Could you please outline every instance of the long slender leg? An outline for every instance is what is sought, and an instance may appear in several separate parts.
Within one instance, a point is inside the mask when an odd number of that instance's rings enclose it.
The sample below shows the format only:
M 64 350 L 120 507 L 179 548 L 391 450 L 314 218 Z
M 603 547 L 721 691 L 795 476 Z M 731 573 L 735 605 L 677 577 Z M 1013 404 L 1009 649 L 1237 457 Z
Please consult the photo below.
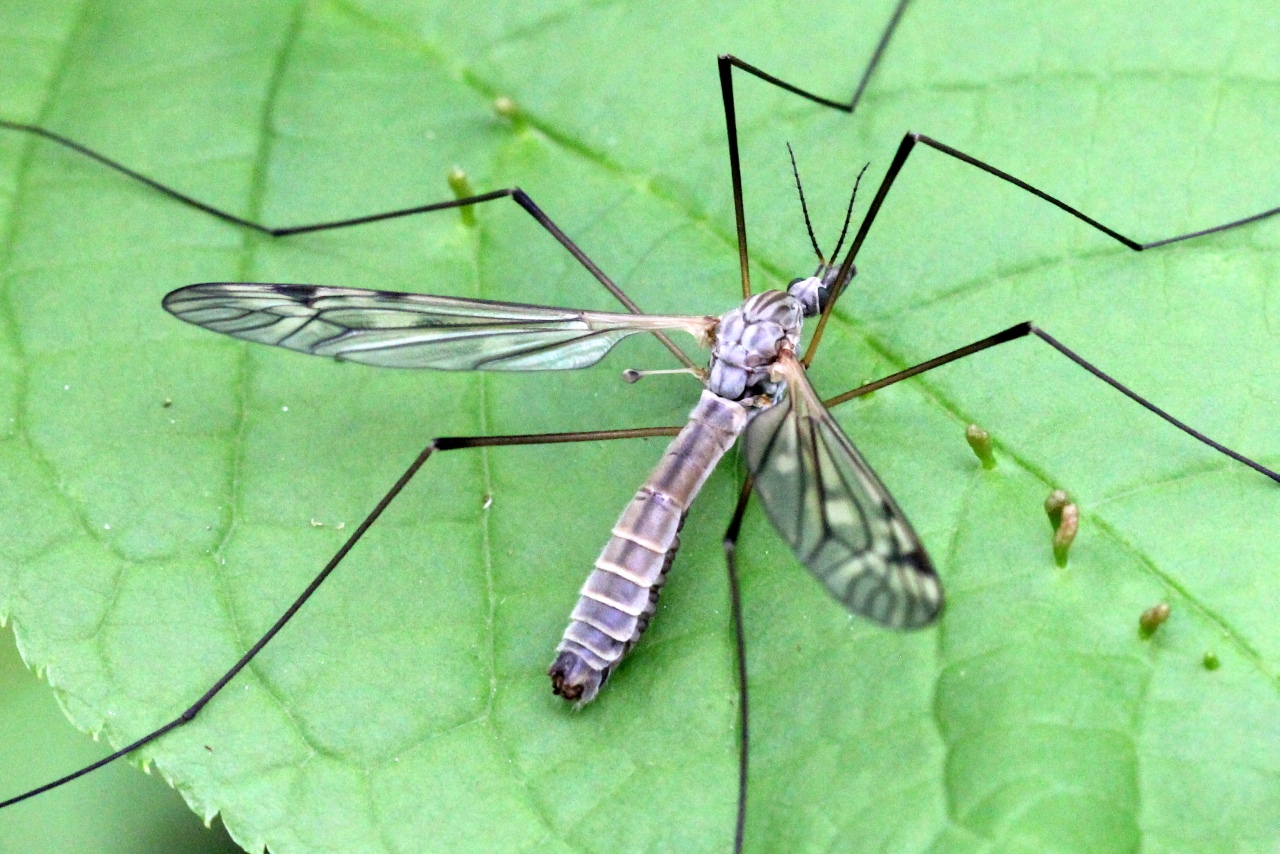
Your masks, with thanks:
M 1005 343 L 1031 336 L 1038 338 L 1082 368 L 1174 426 L 1201 442 L 1280 484 L 1280 474 L 1211 439 L 1127 387 L 1031 322 L 1023 322 L 984 338 L 875 381 L 870 382 L 825 400 L 824 404 L 829 408 Z M 731 614 L 735 637 L 740 700 L 739 789 L 734 853 L 742 852 L 747 796 L 749 732 L 747 668 L 739 583 L 736 565 L 736 543 L 752 487 L 749 477 L 743 485 L 736 508 L 723 540 L 731 597 Z
M 803 359 L 806 365 L 810 364 L 821 339 L 821 334 L 836 301 L 853 275 L 855 259 L 891 187 L 918 143 L 966 163 L 1038 197 L 1132 250 L 1138 252 L 1243 226 L 1280 214 L 1279 206 L 1233 221 L 1183 234 L 1145 242 L 1140 242 L 1121 233 L 1046 192 L 996 167 L 921 133 L 908 132 L 904 136 L 848 251 L 831 290 L 832 295 L 820 319 Z
M 724 566 L 728 572 L 728 600 L 733 628 L 733 651 L 737 660 L 737 817 L 733 830 L 733 854 L 741 854 L 746 827 L 746 782 L 751 744 L 749 728 L 751 717 L 746 696 L 746 633 L 742 627 L 742 591 L 737 580 L 737 536 L 742 528 L 742 517 L 746 512 L 746 503 L 751 497 L 751 478 L 742 481 L 742 489 L 737 498 L 737 507 L 733 508 L 733 516 L 724 532 Z
M 812 362 L 829 316 L 844 288 L 853 275 L 855 258 L 891 187 L 916 144 L 920 143 L 977 168 L 1037 196 L 1134 251 L 1142 251 L 1243 226 L 1280 214 L 1280 206 L 1222 224 L 1170 237 L 1144 242 L 1132 239 L 1044 191 L 1010 174 L 946 144 L 920 133 L 908 132 L 904 137 L 839 270 L 826 306 L 803 358 L 806 367 Z M 719 57 L 719 73 L 726 121 L 740 263 L 744 297 L 750 294 L 747 241 L 732 76 L 735 67 L 762 80 L 817 104 L 850 113 L 856 108 L 910 0 L 901 0 L 896 7 L 861 78 L 854 96 L 847 103 L 819 96 L 798 87 L 728 54 Z
M 239 216 L 204 202 L 142 174 L 118 161 L 60 134 L 37 126 L 0 119 L 0 128 L 29 134 L 71 150 L 148 187 L 173 200 L 218 219 L 270 237 L 278 238 L 363 225 L 447 209 L 464 207 L 510 197 L 549 233 L 599 282 L 631 313 L 641 314 L 643 310 L 580 249 L 520 187 L 506 188 L 463 198 L 415 206 L 350 218 L 284 227 L 271 227 Z M 687 355 L 662 332 L 655 330 L 654 334 L 687 368 L 697 368 Z
M 926 135 L 909 131 L 904 137 L 850 248 L 848 259 L 850 264 L 861 246 L 891 186 L 918 142 L 975 167 L 1042 199 L 1134 251 L 1141 251 L 1247 225 L 1280 213 L 1279 206 L 1242 218 L 1204 229 L 1142 243 L 1126 236 L 1046 192 L 1000 169 Z
M 998 345 L 1029 336 L 1038 338 L 1079 366 L 1178 429 L 1219 452 L 1249 467 L 1280 484 L 1280 474 L 1208 437 L 1132 390 L 1097 367 L 1048 333 L 1030 322 L 1023 322 L 998 333 L 896 373 L 827 399 L 824 403 L 829 408 Z
M 855 110 L 899 23 L 910 0 L 899 0 L 858 83 L 854 94 L 847 103 L 818 96 L 780 79 L 730 54 L 723 54 L 717 58 L 728 140 L 736 228 L 743 293 L 744 299 L 751 295 L 746 228 L 732 74 L 735 67 L 766 82 L 818 104 L 851 114 Z
M 438 451 L 485 447 L 552 444 L 676 435 L 680 427 L 658 427 L 615 430 L 498 436 L 462 437 L 438 437 L 426 446 L 353 532 L 324 567 L 268 630 L 193 704 L 168 723 L 92 764 L 31 790 L 0 801 L 0 810 L 73 781 L 150 743 L 194 719 L 205 706 L 234 679 L 285 626 L 312 596 L 432 455 Z

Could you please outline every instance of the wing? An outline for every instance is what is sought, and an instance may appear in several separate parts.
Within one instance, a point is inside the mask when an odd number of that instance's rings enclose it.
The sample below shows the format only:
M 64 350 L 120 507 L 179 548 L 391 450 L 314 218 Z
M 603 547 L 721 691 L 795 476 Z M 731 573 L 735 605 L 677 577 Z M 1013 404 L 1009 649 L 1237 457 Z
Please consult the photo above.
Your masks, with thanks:
M 497 370 L 530 371 L 586 368 L 598 362 L 619 340 L 636 332 L 673 329 L 688 331 L 705 343 L 714 327 L 716 318 L 605 313 L 448 297 L 304 285 L 243 283 L 210 283 L 187 286 L 169 293 L 162 302 L 165 308 L 180 319 L 211 330 L 247 340 L 375 366 L 448 370 Z
M 939 615 L 943 600 L 941 585 L 923 545 L 895 501 L 822 404 L 795 355 L 787 354 L 777 364 L 788 386 L 784 400 L 757 415 L 747 427 L 743 441 L 744 454 L 766 513 L 800 560 L 848 610 L 892 628 L 925 627 Z

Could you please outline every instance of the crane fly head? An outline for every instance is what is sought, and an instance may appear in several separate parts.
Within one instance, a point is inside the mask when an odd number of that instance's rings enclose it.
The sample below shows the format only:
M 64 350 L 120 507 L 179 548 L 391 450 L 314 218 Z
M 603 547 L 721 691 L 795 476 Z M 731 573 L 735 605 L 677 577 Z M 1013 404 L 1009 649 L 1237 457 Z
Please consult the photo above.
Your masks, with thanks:
M 807 231 L 815 254 L 818 259 L 818 266 L 812 277 L 792 279 L 787 290 L 800 302 L 806 317 L 813 317 L 822 313 L 832 298 L 840 269 L 839 256 L 845 240 L 855 199 L 861 179 L 869 164 L 863 166 L 857 177 L 849 199 L 844 222 L 835 248 L 829 259 L 820 250 L 813 231 L 793 151 L 788 143 L 788 149 Z M 856 267 L 850 262 L 849 280 L 856 274 Z

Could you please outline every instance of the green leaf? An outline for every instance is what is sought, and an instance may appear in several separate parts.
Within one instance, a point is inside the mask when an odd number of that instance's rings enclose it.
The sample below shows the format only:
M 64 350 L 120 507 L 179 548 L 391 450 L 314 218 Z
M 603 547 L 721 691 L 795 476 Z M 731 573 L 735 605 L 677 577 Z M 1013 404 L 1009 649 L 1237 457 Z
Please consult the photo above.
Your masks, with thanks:
M 1035 340 L 1021 340 L 837 409 L 837 415 L 926 538 L 949 594 L 939 627 L 904 636 L 849 619 L 806 574 L 753 507 L 740 543 L 752 685 L 752 756 L 747 848 L 754 851 L 1265 851 L 1280 824 L 1280 640 L 1276 487 L 1139 409 Z M 166 291 L 199 280 L 257 280 L 376 287 L 613 310 L 610 297 L 513 203 L 488 203 L 470 228 L 456 212 L 275 241 L 194 212 L 46 142 L 0 135 L 0 519 L 0 611 L 76 726 L 122 745 L 179 714 L 268 627 L 432 436 L 679 424 L 696 396 L 687 378 L 618 382 L 621 368 L 671 366 L 656 342 L 634 339 L 598 368 L 571 374 L 484 376 L 370 370 L 224 339 L 175 322 L 158 307 Z M 660 440 L 447 452 L 430 462 L 301 614 L 196 721 L 141 752 L 203 817 L 218 813 L 238 843 L 274 851 L 727 851 L 736 797 L 736 698 L 720 537 L 737 491 L 734 465 L 722 465 L 691 514 L 655 626 L 594 704 L 577 714 L 551 695 L 544 672 L 575 594 L 617 514 L 662 450 Z M 276 225 L 332 219 L 449 198 L 448 169 L 461 165 L 479 191 L 519 184 L 648 311 L 704 313 L 728 309 L 739 287 L 715 54 L 729 51 L 800 86 L 837 98 L 849 94 L 893 5 L 743 4 L 710 13 L 704 4 L 433 6 L 400 0 L 64 5 L 22 0 L 0 7 L 0 116 L 49 126 L 203 200 Z M 830 247 L 858 168 L 875 187 L 905 130 L 919 130 L 1023 178 L 1138 240 L 1156 240 L 1274 207 L 1280 195 L 1274 135 L 1280 35 L 1265 4 L 960 4 L 921 0 L 911 6 L 862 107 L 852 118 L 737 76 L 754 284 L 776 287 L 813 269 L 783 142 L 794 144 L 820 242 Z M 934 151 L 913 154 L 871 233 L 813 375 L 829 395 L 1029 319 L 1205 433 L 1274 467 L 1278 463 L 1277 221 L 1136 255 L 1033 197 Z M 1055 568 L 1041 502 L 1059 486 L 1082 508 L 1067 569 Z M 963 440 L 970 420 L 991 431 L 1000 465 L 985 472 Z M 1137 616 L 1163 600 L 1171 619 L 1143 642 Z M 512 124 L 491 109 L 496 95 L 512 97 L 524 118 Z M 29 763 L 23 745 L 7 745 L 3 763 Z
M 241 850 L 220 829 L 210 834 L 165 784 L 154 777 L 145 777 L 126 764 L 120 762 L 86 778 L 81 784 L 52 792 L 7 811 L 1 821 L 6 849 L 17 852 L 92 851 L 108 854 L 171 851 L 228 854 Z M 98 759 L 105 751 L 68 726 L 51 692 L 24 667 L 7 629 L 0 647 L 0 747 L 6 760 L 6 797 L 17 790 L 42 785 L 58 769 L 72 769 Z

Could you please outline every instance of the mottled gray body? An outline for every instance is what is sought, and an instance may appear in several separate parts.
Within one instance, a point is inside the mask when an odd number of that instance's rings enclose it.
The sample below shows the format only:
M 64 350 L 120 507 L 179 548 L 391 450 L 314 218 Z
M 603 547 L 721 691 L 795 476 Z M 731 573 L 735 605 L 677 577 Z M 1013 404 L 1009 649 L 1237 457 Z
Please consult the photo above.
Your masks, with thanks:
M 787 292 L 769 291 L 751 297 L 721 317 L 620 314 L 429 295 L 303 285 L 252 283 L 203 283 L 179 289 L 165 296 L 164 306 L 181 319 L 238 338 L 382 367 L 518 371 L 579 369 L 596 363 L 622 338 L 645 331 L 682 330 L 712 350 L 702 398 L 652 474 L 623 513 L 584 588 L 550 670 L 554 691 L 572 702 L 587 703 L 644 632 L 655 613 L 658 595 L 675 555 L 684 516 L 719 459 L 739 440 L 763 510 L 795 555 L 847 610 L 896 629 L 929 625 L 942 609 L 942 588 L 926 552 L 902 511 L 823 405 L 795 352 L 803 320 L 824 310 L 837 273 L 824 261 L 814 276 L 792 282 Z M 517 445 L 540 437 L 511 437 Z M 475 447 L 464 439 L 447 447 Z
M 584 588 L 550 670 L 554 691 L 572 701 L 588 702 L 648 626 L 677 549 L 684 516 L 719 459 L 739 440 L 763 510 L 795 555 L 847 610 L 894 628 L 916 628 L 933 622 L 943 605 L 942 588 L 926 552 L 902 511 L 823 405 L 796 353 L 803 319 L 823 312 L 837 277 L 836 267 L 823 261 L 814 276 L 793 281 L 786 292 L 766 291 L 719 317 L 611 313 L 440 296 L 305 285 L 254 283 L 202 283 L 167 294 L 163 305 L 180 319 L 238 338 L 381 367 L 508 371 L 569 370 L 597 364 L 621 338 L 646 331 L 682 330 L 712 350 L 702 398 L 652 474 L 623 513 Z M 526 444 L 542 437 L 512 437 L 494 444 Z M 454 439 L 448 448 L 473 447 L 483 443 Z
M 796 347 L 804 314 L 800 302 L 786 292 L 770 291 L 755 295 L 721 317 L 715 333 L 707 385 L 683 429 L 670 444 L 661 460 L 622 514 L 584 586 L 549 671 L 556 694 L 583 704 L 592 700 L 617 663 L 637 643 L 656 610 L 658 596 L 679 546 L 678 534 L 688 510 L 712 470 L 761 408 L 770 405 L 782 389 L 770 374 L 781 349 Z

